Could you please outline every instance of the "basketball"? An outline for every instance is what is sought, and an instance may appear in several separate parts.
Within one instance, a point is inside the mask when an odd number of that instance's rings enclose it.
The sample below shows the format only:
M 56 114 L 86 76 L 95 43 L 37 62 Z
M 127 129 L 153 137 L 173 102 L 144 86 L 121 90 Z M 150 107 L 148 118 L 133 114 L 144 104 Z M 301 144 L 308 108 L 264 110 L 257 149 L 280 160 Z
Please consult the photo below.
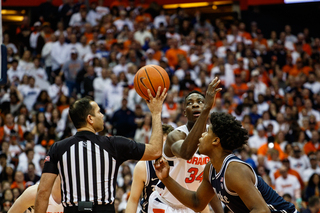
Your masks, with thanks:
M 168 75 L 166 71 L 161 67 L 157 65 L 147 65 L 139 69 L 134 78 L 134 87 L 136 91 L 140 96 L 146 100 L 149 100 L 147 89 L 150 89 L 152 96 L 155 97 L 158 90 L 158 87 L 161 86 L 161 94 L 165 87 L 167 92 L 170 86 L 170 80 Z

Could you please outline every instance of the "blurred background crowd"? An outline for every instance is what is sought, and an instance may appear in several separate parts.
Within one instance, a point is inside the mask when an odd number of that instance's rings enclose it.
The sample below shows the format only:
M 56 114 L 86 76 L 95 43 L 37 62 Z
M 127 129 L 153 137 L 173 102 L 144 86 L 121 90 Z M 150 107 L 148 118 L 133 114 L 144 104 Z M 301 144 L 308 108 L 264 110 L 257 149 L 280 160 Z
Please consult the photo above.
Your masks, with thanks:
M 220 77 L 222 90 L 218 95 L 213 111 L 230 113 L 238 119 L 249 132 L 250 136 L 247 146 L 236 153 L 241 159 L 249 163 L 265 181 L 281 195 L 294 204 L 302 211 L 308 207 L 319 208 L 320 178 L 320 147 L 319 138 L 320 116 L 320 36 L 311 36 L 312 29 L 305 28 L 296 34 L 291 33 L 294 26 L 284 25 L 281 31 L 273 31 L 269 34 L 264 33 L 264 27 L 254 20 L 247 24 L 241 20 L 225 21 L 219 18 L 210 20 L 197 11 L 191 14 L 180 8 L 169 12 L 155 3 L 148 4 L 143 1 L 113 1 L 109 7 L 104 6 L 104 0 L 92 0 L 88 6 L 82 1 L 65 0 L 57 9 L 48 0 L 39 6 L 36 19 L 31 24 L 30 17 L 25 16 L 15 33 L 3 32 L 3 43 L 7 46 L 8 84 L 0 86 L 0 180 L 1 211 L 6 212 L 15 200 L 27 187 L 36 183 L 40 178 L 46 153 L 53 143 L 74 134 L 76 130 L 68 117 L 68 106 L 80 97 L 90 96 L 98 103 L 105 116 L 105 130 L 99 134 L 106 135 L 120 135 L 131 138 L 140 143 L 148 143 L 151 133 L 151 117 L 145 102 L 133 89 L 133 79 L 136 72 L 144 65 L 155 64 L 166 70 L 171 80 L 171 85 L 163 107 L 162 122 L 177 127 L 187 122 L 184 112 L 184 96 L 195 89 L 205 94 L 207 86 L 214 77 Z M 116 211 L 123 212 L 130 193 L 133 170 L 136 162 L 126 162 L 121 168 L 118 177 Z

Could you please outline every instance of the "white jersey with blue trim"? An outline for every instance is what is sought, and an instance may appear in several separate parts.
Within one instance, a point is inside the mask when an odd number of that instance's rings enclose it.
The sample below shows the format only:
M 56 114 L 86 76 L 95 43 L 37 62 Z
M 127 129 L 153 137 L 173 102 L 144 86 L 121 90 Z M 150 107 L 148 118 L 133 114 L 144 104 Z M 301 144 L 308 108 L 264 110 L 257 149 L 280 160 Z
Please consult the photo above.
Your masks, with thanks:
M 176 157 L 167 157 L 163 152 L 163 155 L 167 160 L 170 166 L 170 173 L 169 175 L 183 187 L 192 191 L 196 191 L 200 184 L 203 178 L 203 172 L 206 165 L 209 162 L 210 158 L 204 155 L 198 154 L 198 149 L 197 151 L 190 160 L 187 160 Z M 165 203 L 175 208 L 187 208 L 183 204 L 174 197 L 160 180 L 156 187 L 157 191 L 161 197 L 159 199 Z M 189 131 L 186 125 L 184 125 L 175 129 L 181 131 L 188 135 Z

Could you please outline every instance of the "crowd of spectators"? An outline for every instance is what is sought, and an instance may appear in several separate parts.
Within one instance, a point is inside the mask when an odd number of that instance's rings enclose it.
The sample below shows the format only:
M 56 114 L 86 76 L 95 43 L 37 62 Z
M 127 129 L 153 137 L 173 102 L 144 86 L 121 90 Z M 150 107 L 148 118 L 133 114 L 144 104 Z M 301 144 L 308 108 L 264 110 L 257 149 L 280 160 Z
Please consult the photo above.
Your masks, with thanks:
M 291 26 L 285 25 L 282 32 L 272 31 L 270 35 L 266 35 L 262 26 L 255 22 L 245 23 L 240 20 L 226 21 L 220 19 L 210 20 L 198 11 L 193 14 L 187 14 L 184 9 L 178 8 L 174 11 L 166 11 L 155 3 L 148 4 L 143 1 L 113 1 L 109 7 L 104 6 L 104 0 L 90 1 L 89 7 L 81 0 L 76 3 L 70 0 L 56 8 L 48 0 L 39 6 L 39 14 L 34 23 L 30 23 L 30 18 L 26 16 L 14 35 L 4 32 L 3 41 L 7 48 L 8 84 L 0 86 L 0 102 L 1 106 L 0 127 L 0 175 L 1 211 L 5 213 L 15 200 L 27 187 L 36 183 L 40 178 L 46 153 L 54 142 L 73 135 L 76 131 L 68 117 L 68 106 L 80 97 L 91 96 L 99 105 L 105 116 L 105 130 L 99 134 L 108 135 L 120 135 L 132 138 L 137 142 L 148 143 L 151 132 L 151 116 L 144 101 L 133 89 L 133 79 L 136 72 L 144 65 L 157 64 L 166 69 L 171 81 L 171 86 L 163 108 L 162 121 L 175 127 L 185 124 L 187 118 L 183 115 L 184 105 L 184 96 L 192 90 L 197 90 L 204 93 L 211 80 L 216 76 L 220 78 L 222 90 L 218 95 L 213 111 L 230 113 L 243 123 L 243 127 L 249 131 L 250 137 L 248 145 L 236 153 L 242 159 L 250 164 L 264 180 L 286 199 L 293 203 L 302 211 L 306 208 L 310 199 L 310 208 L 320 204 L 318 200 L 312 196 L 320 196 L 320 149 L 319 138 L 320 116 L 320 37 L 311 37 L 307 27 L 296 35 L 291 33 Z M 123 212 L 129 195 L 135 161 L 122 165 L 118 178 L 117 197 L 115 201 L 116 211 Z

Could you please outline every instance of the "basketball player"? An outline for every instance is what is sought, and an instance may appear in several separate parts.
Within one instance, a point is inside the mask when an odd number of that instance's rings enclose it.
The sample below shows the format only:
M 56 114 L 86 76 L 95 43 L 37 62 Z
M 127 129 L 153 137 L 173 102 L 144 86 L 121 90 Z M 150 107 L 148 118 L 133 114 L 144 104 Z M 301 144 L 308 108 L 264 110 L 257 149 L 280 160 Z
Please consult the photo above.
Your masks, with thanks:
M 242 161 L 231 153 L 236 149 L 240 148 L 247 143 L 248 138 L 248 134 L 247 130 L 243 128 L 240 122 L 236 120 L 233 116 L 225 113 L 212 113 L 210 117 L 211 123 L 208 129 L 202 136 L 199 141 L 199 152 L 210 157 L 210 161 L 206 166 L 203 177 L 203 181 L 197 191 L 191 191 L 186 189 L 177 183 L 174 179 L 169 176 L 170 167 L 166 159 L 162 158 L 156 162 L 155 166 L 157 175 L 162 182 L 166 187 L 179 201 L 195 211 L 200 211 L 205 208 L 209 201 L 216 195 L 232 212 L 236 212 L 247 213 L 245 212 L 258 213 L 276 212 L 287 213 L 296 213 L 297 211 L 292 203 L 287 202 L 280 196 L 256 174 L 250 165 Z
M 188 120 L 187 124 L 177 128 L 169 134 L 164 145 L 163 155 L 167 158 L 171 167 L 170 175 L 178 182 L 186 188 L 192 190 L 196 190 L 202 181 L 204 168 L 209 159 L 209 157 L 196 153 L 198 141 L 205 129 L 209 113 L 214 103 L 216 94 L 222 89 L 217 87 L 220 81 L 217 77 L 209 84 L 205 98 L 203 94 L 196 91 L 189 93 L 185 98 L 185 109 L 184 114 Z M 158 182 L 156 189 L 150 196 L 149 201 L 148 212 L 183 212 L 188 213 L 193 211 L 177 200 L 168 190 L 162 182 Z M 219 200 L 215 197 L 214 201 L 220 204 L 220 208 L 214 209 L 216 213 L 222 208 Z M 205 212 L 209 212 L 209 208 L 207 208 Z
M 28 187 L 17 199 L 9 210 L 8 213 L 22 213 L 30 207 L 31 207 L 31 212 L 33 212 L 33 208 L 35 203 L 36 196 L 39 184 L 35 184 L 35 185 Z M 48 207 L 46 211 L 48 213 L 63 213 L 64 211 L 63 207 L 61 203 L 60 179 L 60 177 L 58 176 L 55 181 L 50 195 Z
M 150 194 L 153 192 L 155 186 L 159 180 L 155 173 L 154 166 L 153 167 L 154 161 L 140 161 L 136 164 L 133 175 L 133 180 L 130 194 L 126 209 L 126 213 L 136 213 L 141 193 L 143 191 L 143 195 L 140 203 L 141 207 L 140 213 L 146 213 L 148 209 L 148 202 Z M 165 141 L 168 135 L 174 128 L 170 125 L 166 124 L 162 124 L 163 137 L 163 141 Z

